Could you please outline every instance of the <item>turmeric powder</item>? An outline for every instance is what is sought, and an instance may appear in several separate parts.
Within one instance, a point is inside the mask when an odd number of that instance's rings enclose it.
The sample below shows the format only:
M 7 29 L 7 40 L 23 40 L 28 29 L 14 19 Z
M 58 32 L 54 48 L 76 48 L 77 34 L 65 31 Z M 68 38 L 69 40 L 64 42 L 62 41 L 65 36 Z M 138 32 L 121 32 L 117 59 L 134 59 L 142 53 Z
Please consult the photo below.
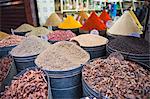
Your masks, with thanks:
M 83 26 L 79 23 L 81 22 L 76 21 L 72 16 L 67 16 L 67 18 L 63 21 L 65 22 L 60 23 L 58 27 L 62 29 L 73 29 L 82 27 Z

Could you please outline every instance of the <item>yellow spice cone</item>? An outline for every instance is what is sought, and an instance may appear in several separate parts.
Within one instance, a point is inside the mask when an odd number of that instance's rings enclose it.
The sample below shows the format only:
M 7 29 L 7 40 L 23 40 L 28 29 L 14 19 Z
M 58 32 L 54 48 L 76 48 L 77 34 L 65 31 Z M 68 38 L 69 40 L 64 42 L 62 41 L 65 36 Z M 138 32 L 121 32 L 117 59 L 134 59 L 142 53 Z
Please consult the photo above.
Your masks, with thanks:
M 46 21 L 45 25 L 43 26 L 58 26 L 62 21 L 60 17 L 55 13 L 52 13 Z
M 73 29 L 82 27 L 83 26 L 79 23 L 81 22 L 76 21 L 72 16 L 67 16 L 67 18 L 63 21 L 65 22 L 60 23 L 58 27 L 62 29 Z
M 128 11 L 124 13 L 114 24 L 108 31 L 109 34 L 118 35 L 125 35 L 126 36 L 131 34 L 132 33 L 137 33 L 141 34 L 142 32 L 137 25 L 135 21 L 131 15 L 129 11 Z

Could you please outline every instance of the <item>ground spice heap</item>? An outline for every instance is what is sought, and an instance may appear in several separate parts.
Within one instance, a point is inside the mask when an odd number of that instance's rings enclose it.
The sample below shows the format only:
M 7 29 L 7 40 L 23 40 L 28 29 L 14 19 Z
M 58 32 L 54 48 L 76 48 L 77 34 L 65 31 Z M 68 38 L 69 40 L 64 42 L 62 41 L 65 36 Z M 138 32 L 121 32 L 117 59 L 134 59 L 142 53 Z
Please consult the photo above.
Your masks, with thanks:
M 52 32 L 53 31 L 51 31 L 44 27 L 37 27 L 35 28 L 30 32 L 25 35 L 28 36 L 33 35 L 38 36 L 43 36 L 48 34 Z
M 107 10 L 103 10 L 99 17 L 100 19 L 104 21 L 105 25 L 107 21 L 111 20 L 111 19 L 110 15 L 105 11 Z
M 1 40 L 9 36 L 10 35 L 4 32 L 0 31 L 0 40 Z
M 80 24 L 80 22 L 76 21 L 73 17 L 68 15 L 66 19 L 65 18 L 64 22 L 60 23 L 58 27 L 61 29 L 74 29 L 79 28 L 83 25 Z
M 13 31 L 15 32 L 28 32 L 34 29 L 35 27 L 32 26 L 28 24 L 22 24 L 22 25 L 18 27 L 18 28 Z
M 60 41 L 62 42 L 58 42 L 49 47 L 49 48 L 40 54 L 35 61 L 36 65 L 42 67 L 43 69 L 55 71 L 56 69 L 56 71 L 69 70 L 76 68 L 87 62 L 90 58 L 89 54 L 81 48 L 75 44 L 71 42 L 65 41 Z
M 84 34 L 71 38 L 70 42 L 71 41 L 74 41 L 78 43 L 80 46 L 87 47 L 98 46 L 105 45 L 108 41 L 108 39 L 104 37 L 92 34 Z
M 48 35 L 48 40 L 57 41 L 66 40 L 70 40 L 71 38 L 76 36 L 72 31 L 68 30 L 67 31 L 61 30 L 57 30 L 55 31 L 54 31 Z
M 87 13 L 83 11 L 81 11 L 78 16 L 76 20 L 77 20 L 82 24 L 84 24 L 84 20 L 85 22 L 87 20 L 89 16 L 88 13 Z
M 85 31 L 89 31 L 94 29 L 99 30 L 105 30 L 106 28 L 106 26 L 103 21 L 99 18 L 95 12 L 92 12 L 89 18 L 88 18 L 80 29 Z
M 118 51 L 129 53 L 136 54 L 150 54 L 150 50 L 149 52 L 150 47 L 150 43 L 147 41 L 141 38 L 131 37 L 117 37 L 117 38 L 113 40 L 108 43 L 108 47 L 109 47 Z
M 141 34 L 142 33 L 140 29 L 139 30 L 138 26 L 132 16 L 129 11 L 128 11 L 124 13 L 113 25 L 108 31 L 109 34 L 118 35 L 125 35 L 125 36 L 129 35 L 133 33 L 137 33 Z
M 0 41 L 0 47 L 4 47 L 17 45 L 23 40 L 26 38 L 22 36 L 13 35 L 11 35 L 9 36 L 4 39 Z
M 120 59 L 116 57 L 112 56 L 105 59 L 96 59 L 91 62 L 87 64 L 83 67 L 82 75 L 84 80 L 92 89 L 98 93 L 100 93 L 104 96 L 106 96 L 111 99 L 149 99 L 150 93 L 150 73 L 148 70 L 144 69 L 139 65 L 135 63 L 121 59 Z
M 13 60 L 11 56 L 6 56 L 0 59 L 0 87 L 2 82 L 4 79 L 5 79 L 8 73 L 10 68 L 11 68 L 10 65 L 11 65 Z
M 30 70 L 26 71 L 23 75 L 19 75 L 21 76 L 15 78 L 15 80 L 13 80 L 11 84 L 4 92 L 1 97 L 1 99 L 48 99 L 48 85 L 44 75 L 43 71 L 39 70 Z
M 62 22 L 61 18 L 55 13 L 52 13 L 48 18 L 46 21 L 46 22 L 44 26 L 57 26 Z
M 10 52 L 12 56 L 16 56 L 20 57 L 27 56 L 36 55 L 40 53 L 46 49 L 46 48 L 50 46 L 50 45 L 47 41 L 43 40 L 42 39 L 35 36 L 30 36 L 28 37 L 22 41 L 19 45 L 12 49 L 12 51 Z

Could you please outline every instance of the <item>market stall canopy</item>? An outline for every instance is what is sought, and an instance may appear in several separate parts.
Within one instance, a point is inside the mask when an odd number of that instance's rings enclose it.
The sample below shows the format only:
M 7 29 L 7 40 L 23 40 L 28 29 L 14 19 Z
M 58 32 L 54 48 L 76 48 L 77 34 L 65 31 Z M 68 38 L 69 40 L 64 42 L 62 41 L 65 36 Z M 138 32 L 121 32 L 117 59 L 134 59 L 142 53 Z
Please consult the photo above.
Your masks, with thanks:
M 79 23 L 81 22 L 76 21 L 73 16 L 68 15 L 66 19 L 65 18 L 64 22 L 60 23 L 58 27 L 62 29 L 73 29 L 82 27 L 83 26 Z
M 81 28 L 81 30 L 89 31 L 94 29 L 99 30 L 105 30 L 106 28 L 106 26 L 103 21 L 99 18 L 95 12 L 92 12 L 90 16 L 86 21 Z
M 103 10 L 99 17 L 100 19 L 104 21 L 105 25 L 107 21 L 111 20 L 111 19 L 110 15 L 105 11 L 107 10 Z
M 139 27 L 136 23 L 137 23 L 135 20 L 135 16 L 134 18 L 130 11 L 126 11 L 114 24 L 108 31 L 108 34 L 119 35 L 129 35 L 133 33 L 137 33 L 142 34 L 142 32 Z
M 62 20 L 56 13 L 52 13 L 48 18 L 46 21 L 46 22 L 44 26 L 58 26 L 62 21 Z
M 88 19 L 89 15 L 89 14 L 83 11 L 81 11 L 78 16 L 76 20 L 78 20 L 82 25 L 84 21 Z

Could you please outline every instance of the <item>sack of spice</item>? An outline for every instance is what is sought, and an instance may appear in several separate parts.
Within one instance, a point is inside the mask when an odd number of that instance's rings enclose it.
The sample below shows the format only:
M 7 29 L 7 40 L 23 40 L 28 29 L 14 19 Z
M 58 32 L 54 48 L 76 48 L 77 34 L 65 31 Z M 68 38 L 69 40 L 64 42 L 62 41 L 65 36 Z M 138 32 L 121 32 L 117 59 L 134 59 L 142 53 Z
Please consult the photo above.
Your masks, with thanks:
M 54 70 L 58 71 L 69 70 L 77 68 L 81 66 L 81 64 L 83 64 L 89 60 L 90 58 L 89 54 L 81 48 L 75 44 L 71 42 L 67 41 L 62 41 L 58 42 L 54 44 L 40 54 L 35 61 L 36 65 L 43 68 L 43 69 L 47 70 L 56 71 Z
M 23 36 L 27 33 L 34 29 L 36 27 L 34 27 L 30 25 L 25 23 L 26 24 L 23 24 L 17 28 L 18 29 L 13 30 L 14 34 L 18 35 Z
M 40 37 L 48 34 L 52 32 L 53 31 L 51 31 L 44 27 L 38 27 L 34 28 L 31 32 L 29 32 L 24 36 L 29 36 L 34 35 Z
M 11 35 L 7 37 L 0 41 L 0 48 L 5 47 L 17 45 L 24 39 L 26 38 L 22 36 L 12 35 Z
M 9 36 L 10 35 L 4 32 L 0 31 L 0 40 L 1 40 Z
M 0 92 L 4 91 L 5 87 L 6 86 L 10 85 L 11 81 L 13 78 L 17 73 L 16 66 L 14 64 L 13 58 L 9 55 L 5 56 L 1 58 L 0 59 Z
M 70 40 L 71 38 L 76 36 L 72 31 L 68 30 L 67 31 L 63 30 L 58 30 L 54 31 L 52 33 L 48 34 L 48 39 L 50 42 L 53 41 L 51 42 L 56 41 L 54 42 L 60 41 L 64 41 L 62 40 L 66 41 L 64 40 Z
M 74 41 L 78 43 L 80 46 L 84 47 L 88 47 L 99 46 L 107 44 L 108 40 L 107 38 L 100 36 L 92 34 L 83 34 L 78 36 L 77 36 L 70 39 L 70 41 Z
M 11 50 L 10 54 L 13 56 L 19 57 L 30 56 L 39 54 L 43 51 L 48 47 L 50 46 L 50 43 L 46 41 L 41 39 L 41 38 L 34 36 L 30 36 L 25 39 L 17 46 Z
M 122 55 L 121 57 L 114 54 L 115 55 L 112 55 L 106 59 L 95 59 L 88 63 L 83 67 L 82 73 L 83 83 L 87 83 L 85 84 L 88 85 L 92 91 L 103 96 L 105 96 L 112 99 L 117 99 L 115 98 L 122 99 L 138 99 L 136 98 L 143 99 L 149 99 L 150 95 L 150 72 L 146 69 L 136 63 L 135 63 L 131 61 L 123 60 Z M 98 97 L 100 96 L 96 96 L 94 97 Z
M 47 79 L 47 75 L 40 69 L 34 68 L 36 69 L 29 69 L 25 71 L 24 71 L 17 75 L 18 76 L 13 79 L 15 80 L 12 80 L 11 85 L 5 89 L 5 90 L 2 94 L 1 92 L 1 96 L 0 98 L 3 99 L 50 99 L 48 98 L 52 99 L 49 96 L 50 93 L 47 91 L 50 90 L 48 86 L 48 81 L 45 79 Z

